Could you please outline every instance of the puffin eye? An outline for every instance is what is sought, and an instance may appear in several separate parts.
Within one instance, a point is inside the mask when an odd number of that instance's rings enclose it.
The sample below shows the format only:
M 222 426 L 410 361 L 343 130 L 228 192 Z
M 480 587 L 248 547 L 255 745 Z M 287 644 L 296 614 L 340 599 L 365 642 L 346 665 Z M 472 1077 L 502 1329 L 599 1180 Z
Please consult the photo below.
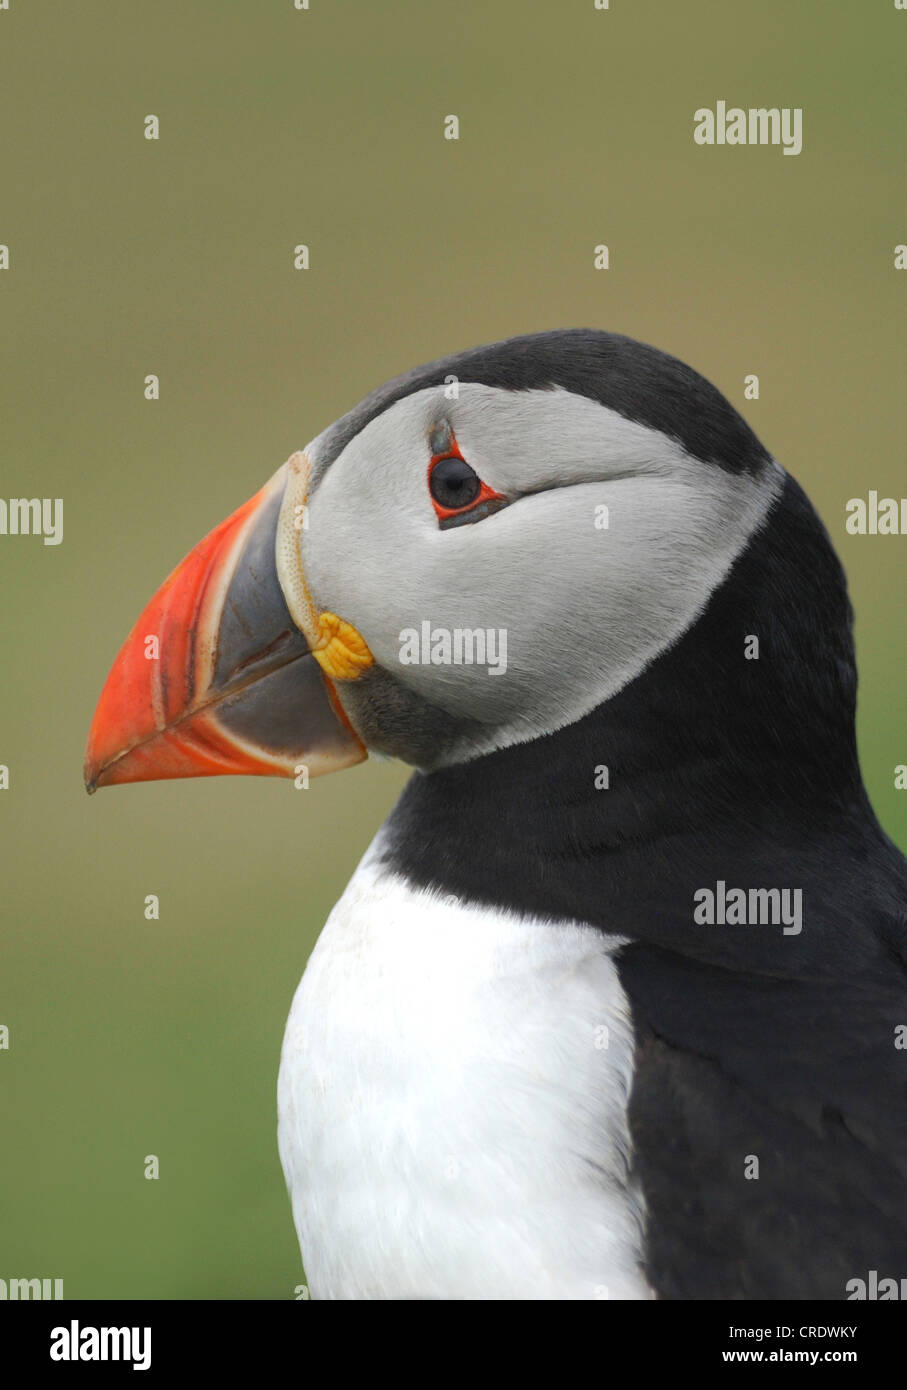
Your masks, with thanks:
M 482 485 L 478 476 L 465 460 L 457 456 L 448 456 L 437 461 L 431 471 L 429 481 L 431 496 L 438 505 L 445 510 L 458 510 L 471 505 L 479 495 Z
M 508 499 L 488 486 L 462 456 L 449 421 L 443 420 L 433 427 L 430 436 L 430 460 L 428 472 L 428 486 L 440 530 L 478 521 L 507 505 Z

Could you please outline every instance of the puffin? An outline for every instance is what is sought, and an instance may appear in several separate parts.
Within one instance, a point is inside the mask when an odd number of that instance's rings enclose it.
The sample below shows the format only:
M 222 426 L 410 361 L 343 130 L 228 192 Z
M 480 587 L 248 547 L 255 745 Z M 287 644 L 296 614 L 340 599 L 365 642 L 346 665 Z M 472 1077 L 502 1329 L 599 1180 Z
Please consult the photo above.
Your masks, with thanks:
M 151 599 L 116 658 L 93 715 L 84 769 L 88 789 L 152 779 L 238 774 L 308 779 L 382 754 L 412 766 L 412 776 L 320 933 L 290 1008 L 278 1076 L 278 1143 L 311 1297 L 323 1299 L 651 1300 L 849 1299 L 861 1281 L 907 1270 L 907 862 L 878 825 L 862 781 L 856 746 L 853 622 L 842 565 L 810 500 L 716 387 L 673 356 L 611 331 L 572 329 L 529 334 L 449 355 L 393 378 L 294 454 L 254 496 L 196 546 Z

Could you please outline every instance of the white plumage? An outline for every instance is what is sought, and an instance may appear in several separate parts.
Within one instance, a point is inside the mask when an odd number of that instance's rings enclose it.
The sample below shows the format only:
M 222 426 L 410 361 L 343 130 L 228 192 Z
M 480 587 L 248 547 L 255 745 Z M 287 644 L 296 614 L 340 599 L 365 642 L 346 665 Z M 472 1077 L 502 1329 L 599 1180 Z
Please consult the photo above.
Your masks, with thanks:
M 280 1150 L 311 1290 L 316 1298 L 582 1299 L 652 1297 L 640 1269 L 642 1199 L 626 1175 L 630 1144 L 626 1112 L 634 1049 L 626 1002 L 611 955 L 621 941 L 580 925 L 547 923 L 445 899 L 413 887 L 381 866 L 380 835 L 330 915 L 294 998 L 284 1041 L 278 1090 Z

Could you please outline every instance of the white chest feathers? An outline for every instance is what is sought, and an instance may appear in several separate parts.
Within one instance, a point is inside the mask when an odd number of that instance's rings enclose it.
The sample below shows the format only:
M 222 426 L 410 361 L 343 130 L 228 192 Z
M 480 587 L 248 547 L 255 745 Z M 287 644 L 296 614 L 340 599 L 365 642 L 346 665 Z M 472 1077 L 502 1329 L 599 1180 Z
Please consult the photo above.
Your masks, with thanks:
M 619 941 L 589 927 L 532 920 L 416 890 L 368 854 L 320 935 L 295 996 L 284 1040 L 278 1089 L 279 1143 L 309 1285 L 315 1299 L 579 1299 L 652 1297 L 640 1267 L 644 1217 L 643 1201 L 628 1176 L 630 1145 L 626 1110 L 632 1075 L 633 1041 L 627 1005 L 611 955 Z

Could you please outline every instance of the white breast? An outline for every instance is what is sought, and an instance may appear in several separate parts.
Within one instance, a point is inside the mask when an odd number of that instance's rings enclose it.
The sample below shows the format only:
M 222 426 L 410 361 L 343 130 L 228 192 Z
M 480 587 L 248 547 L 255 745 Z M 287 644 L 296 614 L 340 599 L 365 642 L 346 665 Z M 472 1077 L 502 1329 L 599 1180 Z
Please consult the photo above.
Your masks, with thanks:
M 378 864 L 373 845 L 325 926 L 296 993 L 284 1040 L 278 1091 L 280 1150 L 310 1288 L 314 1298 L 437 1299 L 575 1299 L 652 1297 L 640 1267 L 644 1211 L 641 1196 L 628 1177 L 629 1139 L 626 1109 L 632 1074 L 633 1040 L 627 1005 L 611 954 L 621 942 L 589 927 L 528 919 L 417 890 Z

